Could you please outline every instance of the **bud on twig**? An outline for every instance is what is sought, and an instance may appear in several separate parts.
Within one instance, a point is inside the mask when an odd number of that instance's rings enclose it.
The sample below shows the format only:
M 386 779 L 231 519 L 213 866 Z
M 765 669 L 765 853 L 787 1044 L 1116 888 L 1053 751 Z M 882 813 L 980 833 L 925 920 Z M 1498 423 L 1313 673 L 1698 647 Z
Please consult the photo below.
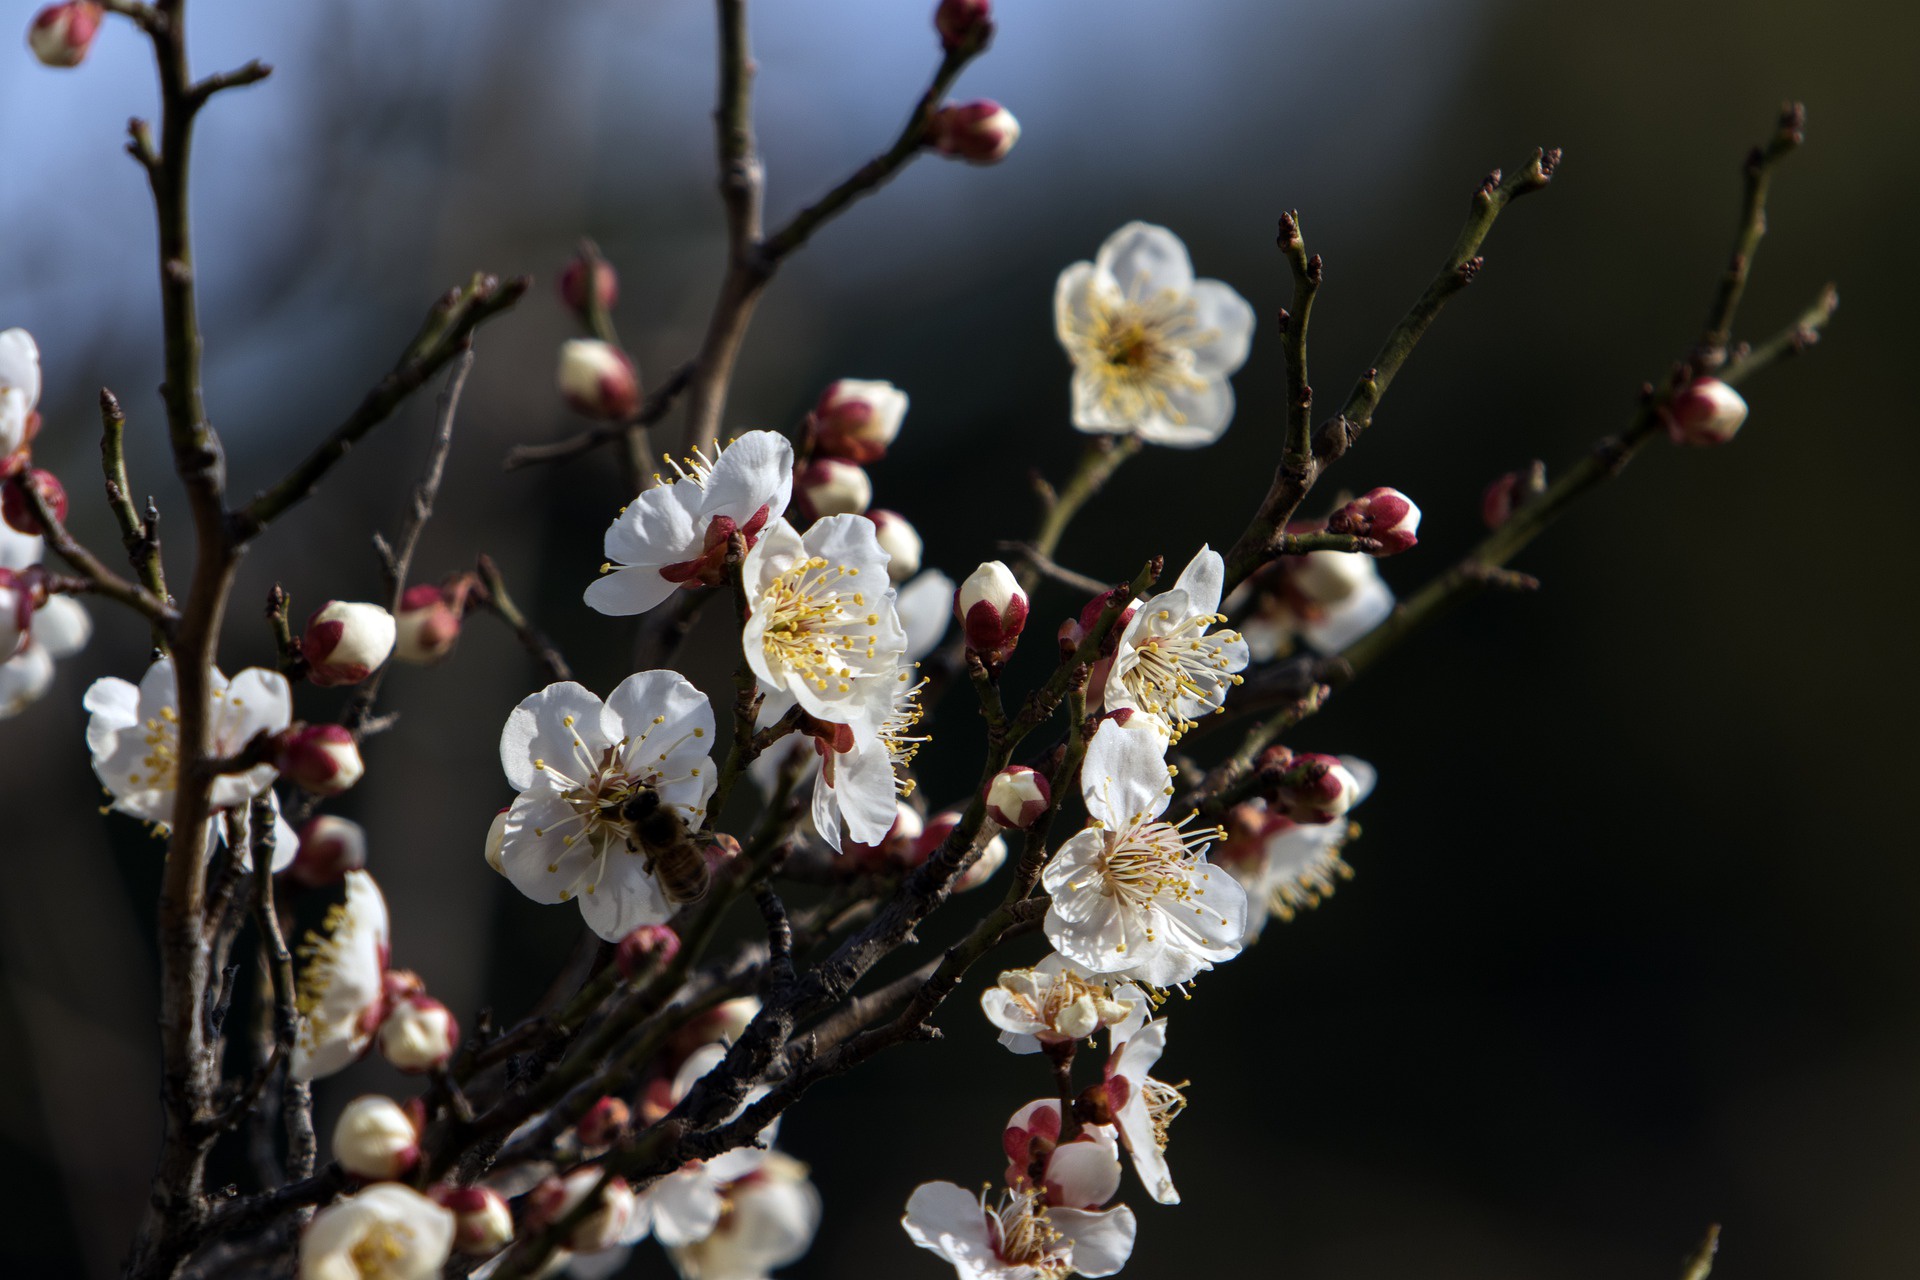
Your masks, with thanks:
M 1733 388 L 1717 379 L 1704 377 L 1697 379 L 1673 396 L 1660 411 L 1671 440 L 1676 444 L 1695 446 L 1721 445 L 1731 440 L 1743 424 L 1748 412 L 1746 402 Z
M 891 582 L 898 584 L 918 573 L 922 563 L 923 542 L 916 529 L 902 516 L 890 510 L 875 509 L 865 513 L 875 526 L 876 541 L 889 556 L 888 573 Z
M 498 1192 L 483 1186 L 457 1186 L 439 1184 L 430 1189 L 429 1196 L 454 1215 L 455 1227 L 453 1247 L 457 1252 L 478 1257 L 488 1257 L 502 1249 L 514 1238 L 514 1226 L 511 1210 Z
M 64 524 L 70 506 L 64 488 L 52 473 L 43 469 L 27 468 L 0 484 L 0 516 L 8 526 L 23 534 L 38 536 L 45 533 L 25 487 L 30 485 L 39 492 L 46 507 L 57 521 Z
M 558 284 L 561 297 L 568 307 L 584 318 L 588 313 L 588 281 L 590 273 L 594 279 L 598 308 L 604 312 L 612 310 L 618 301 L 619 291 L 618 275 L 614 268 L 603 259 L 590 260 L 585 254 L 579 254 L 570 260 L 562 271 Z
M 825 391 L 807 421 L 816 453 L 865 465 L 880 460 L 899 434 L 908 405 L 908 396 L 888 381 L 844 379 L 832 383 Z
M 414 665 L 428 665 L 439 661 L 451 651 L 459 637 L 462 620 L 458 609 L 441 586 L 422 584 L 408 588 L 403 594 L 396 620 L 396 640 L 394 656 L 397 660 Z
M 1482 517 L 1488 529 L 1496 529 L 1505 524 L 1513 512 L 1544 492 L 1546 487 L 1545 465 L 1536 460 L 1527 468 L 1504 475 L 1489 484 L 1482 497 Z
M 309 666 L 308 678 L 318 686 L 354 685 L 364 680 L 392 654 L 397 634 L 395 619 L 383 608 L 374 604 L 330 601 L 311 617 L 301 640 L 301 650 Z
M 1376 555 L 1394 555 L 1416 545 L 1421 512 L 1403 493 L 1388 487 L 1379 487 L 1346 504 L 1331 515 L 1326 526 L 1330 532 L 1369 538 L 1381 545 Z
M 625 1134 L 631 1122 L 631 1111 L 627 1104 L 618 1097 L 607 1095 L 598 1099 L 578 1121 L 576 1131 L 582 1144 L 591 1148 L 604 1148 L 618 1142 Z
M 398 1069 L 409 1074 L 421 1074 L 444 1066 L 459 1045 L 459 1025 L 444 1004 L 424 995 L 413 995 L 395 1005 L 382 1023 L 378 1035 L 378 1046 L 382 1056 Z
M 1004 563 L 997 560 L 983 563 L 962 583 L 956 593 L 955 613 L 963 628 L 967 648 L 989 663 L 1003 663 L 1012 652 L 1027 620 L 1028 600 L 1015 577 Z
M 367 860 L 367 839 L 364 829 L 357 823 L 332 815 L 321 815 L 308 821 L 299 830 L 299 848 L 294 860 L 282 873 L 289 880 L 310 888 L 326 887 L 340 882 L 348 871 L 363 869 Z
M 418 1130 L 406 1110 L 389 1098 L 379 1095 L 365 1095 L 350 1102 L 343 1111 L 332 1135 L 332 1157 L 344 1170 L 356 1177 L 372 1181 L 392 1180 L 403 1176 L 417 1164 L 420 1154 Z
M 339 724 L 296 725 L 280 734 L 275 747 L 275 766 L 282 775 L 313 794 L 324 796 L 336 795 L 354 786 L 365 773 L 364 765 L 352 733 Z
M 970 43 L 983 41 L 991 35 L 993 29 L 990 0 L 942 0 L 936 11 L 934 22 L 944 49 L 950 52 Z
M 617 1177 L 609 1181 L 598 1205 L 575 1225 L 564 1241 L 565 1247 L 577 1253 L 596 1253 L 618 1244 L 635 1210 L 635 1197 L 625 1180 Z M 566 1218 L 599 1186 L 602 1172 L 597 1166 L 583 1166 L 561 1177 L 550 1177 L 528 1194 L 526 1205 L 529 1226 L 542 1229 Z
M 1009 765 L 996 774 L 987 787 L 986 802 L 988 816 L 1003 827 L 1025 830 L 1033 825 L 1050 806 L 1050 785 L 1045 775 L 1025 765 Z
M 638 927 L 621 940 L 616 948 L 615 959 L 623 976 L 629 980 L 659 965 L 670 963 L 680 951 L 681 944 L 677 932 L 665 925 L 648 925 Z
M 68 0 L 45 7 L 33 19 L 28 35 L 28 43 L 36 58 L 45 65 L 58 68 L 71 68 L 79 65 L 86 57 L 103 19 L 103 6 L 90 0 Z
M 936 112 L 929 125 L 930 144 L 941 154 L 977 165 L 997 164 L 1012 150 L 1020 135 L 1019 123 L 1010 111 L 989 99 L 944 107 Z
M 638 408 L 640 401 L 640 383 L 638 373 L 630 358 L 621 350 L 599 339 L 579 338 L 562 343 L 557 374 L 558 388 L 569 407 L 582 415 L 600 420 L 617 421 L 631 416 Z
M 1324 824 L 1344 816 L 1359 798 L 1359 783 L 1336 756 L 1314 753 L 1294 756 L 1283 747 L 1272 748 L 1262 757 L 1261 769 L 1267 780 L 1266 793 L 1270 804 L 1287 817 L 1300 824 Z
M 794 504 L 807 519 L 816 520 L 842 514 L 863 514 L 868 508 L 872 498 L 871 480 L 860 466 L 837 458 L 817 458 L 796 469 L 792 492 Z

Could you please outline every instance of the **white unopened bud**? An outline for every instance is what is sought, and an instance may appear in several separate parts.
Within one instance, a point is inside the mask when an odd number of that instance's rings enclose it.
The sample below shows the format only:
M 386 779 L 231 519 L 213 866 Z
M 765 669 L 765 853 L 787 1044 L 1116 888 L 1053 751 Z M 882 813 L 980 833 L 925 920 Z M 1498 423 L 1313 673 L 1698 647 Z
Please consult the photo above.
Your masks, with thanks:
M 1662 412 L 1670 437 L 1676 445 L 1707 446 L 1723 444 L 1731 440 L 1744 422 L 1748 411 L 1747 403 L 1730 385 L 1713 378 L 1698 378 L 1673 396 Z
M 898 437 L 908 405 L 908 396 L 888 381 L 843 379 L 828 386 L 811 415 L 810 424 L 816 454 L 868 465 L 884 456 L 889 445 Z
M 475 1257 L 489 1257 L 505 1247 L 514 1238 L 514 1223 L 510 1208 L 498 1192 L 489 1187 L 440 1184 L 430 1189 L 429 1196 L 454 1215 L 454 1250 Z
M 28 33 L 29 46 L 38 60 L 49 67 L 70 68 L 79 65 L 85 58 L 103 20 L 102 6 L 89 0 L 69 0 L 42 9 L 34 18 Z
M 890 581 L 897 584 L 918 573 L 922 563 L 923 542 L 916 529 L 902 516 L 890 510 L 876 509 L 866 513 L 875 526 L 876 541 L 889 556 L 888 572 Z
M 1000 560 L 982 563 L 961 585 L 956 594 L 956 614 L 963 627 L 967 647 L 989 661 L 1003 661 L 1011 653 L 1026 622 L 1028 611 L 1028 599 L 1012 572 Z
M 311 888 L 325 887 L 342 881 L 347 872 L 364 868 L 367 861 L 367 838 L 364 829 L 354 821 L 331 815 L 321 815 L 310 820 L 299 829 L 299 849 L 293 862 L 282 872 L 288 879 Z
M 934 116 L 929 126 L 930 143 L 942 154 L 978 165 L 994 164 L 1005 158 L 1020 137 L 1020 125 L 1011 112 L 990 99 L 942 107 Z
M 982 850 L 976 859 L 954 882 L 953 887 L 955 892 L 965 892 L 984 885 L 1004 864 L 1008 855 L 1008 846 L 1004 836 L 995 835 Z
M 344 1170 L 357 1177 L 373 1181 L 393 1180 L 407 1173 L 419 1162 L 419 1134 L 412 1119 L 401 1106 L 383 1095 L 365 1095 L 350 1102 L 342 1113 L 332 1135 L 332 1156 Z
M 863 514 L 872 501 L 872 484 L 867 474 L 860 466 L 835 458 L 815 458 L 803 467 L 796 469 L 792 492 L 794 501 L 810 519 L 820 519 L 843 514 Z
M 414 996 L 396 1005 L 381 1024 L 378 1036 L 378 1046 L 382 1056 L 398 1069 L 409 1074 L 420 1074 L 439 1068 L 451 1058 L 459 1043 L 459 1025 L 443 1003 L 425 996 Z
M 423 584 L 408 588 L 401 598 L 400 611 L 396 618 L 396 643 L 394 655 L 400 661 L 416 665 L 432 664 L 445 657 L 454 647 L 461 630 L 461 614 L 439 586 Z
M 281 734 L 276 747 L 275 765 L 281 775 L 314 794 L 324 796 L 336 795 L 355 785 L 365 773 L 364 763 L 351 731 L 339 724 L 297 725 Z
M 1369 585 L 1378 576 L 1369 558 L 1362 554 L 1328 550 L 1311 552 L 1288 563 L 1292 569 L 1292 585 L 1308 600 L 1321 605 L 1337 605 Z
M 301 640 L 301 650 L 309 666 L 308 678 L 318 686 L 352 685 L 364 680 L 392 655 L 397 635 L 395 620 L 383 607 L 368 603 L 330 601 L 311 617 Z
M 606 420 L 619 420 L 631 416 L 640 406 L 640 385 L 638 373 L 630 358 L 621 350 L 601 340 L 581 338 L 562 343 L 557 376 L 558 388 L 569 406 L 581 415 Z
M 1379 555 L 1397 554 L 1414 546 L 1421 517 L 1420 509 L 1400 491 L 1385 486 L 1372 490 L 1335 511 L 1327 521 L 1329 532 L 1366 537 L 1380 544 Z
M 988 785 L 986 799 L 988 816 L 1001 826 L 1023 830 L 1029 828 L 1048 809 L 1050 802 L 1050 785 L 1045 775 L 1025 765 L 1011 765 L 998 772 Z

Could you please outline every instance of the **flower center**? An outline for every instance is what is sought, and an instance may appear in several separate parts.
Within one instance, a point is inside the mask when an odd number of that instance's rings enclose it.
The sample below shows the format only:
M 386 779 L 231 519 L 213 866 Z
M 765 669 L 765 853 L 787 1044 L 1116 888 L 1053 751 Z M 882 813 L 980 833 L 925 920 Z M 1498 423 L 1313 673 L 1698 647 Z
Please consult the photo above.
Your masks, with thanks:
M 583 892 L 595 894 L 606 867 L 606 853 L 621 846 L 637 856 L 644 851 L 633 837 L 636 816 L 629 806 L 648 803 L 654 810 L 662 806 L 654 790 L 663 785 L 699 777 L 702 766 L 696 763 L 687 774 L 668 776 L 658 767 L 687 740 L 706 736 L 699 726 L 656 752 L 653 766 L 640 766 L 637 773 L 630 759 L 666 718 L 657 714 L 637 740 L 626 736 L 595 755 L 577 732 L 575 716 L 567 715 L 561 720 L 572 740 L 572 761 L 563 762 L 571 772 L 563 772 L 551 760 L 534 759 L 534 769 L 547 773 L 561 789 L 561 797 L 573 813 L 557 827 L 533 828 L 536 839 L 565 827 L 578 827 L 562 836 L 562 849 L 569 850 L 585 839 L 597 859 Z M 559 871 L 558 861 L 548 864 L 550 875 Z M 562 892 L 561 901 L 571 900 L 572 890 Z
M 409 1252 L 407 1241 L 411 1239 L 412 1231 L 395 1224 L 375 1223 L 349 1250 L 349 1259 L 364 1280 L 383 1280 L 403 1274 L 402 1264 Z
M 880 623 L 877 613 L 867 612 L 863 592 L 847 590 L 844 580 L 858 576 L 858 568 L 830 564 L 824 558 L 816 556 L 798 561 L 774 578 L 764 591 L 760 605 L 768 619 L 762 643 L 764 654 L 770 666 L 790 671 L 822 693 L 849 693 L 854 672 L 846 663 L 850 656 L 874 659 L 878 635 L 869 630 Z
M 1131 909 L 1140 910 L 1163 898 L 1203 913 L 1196 900 L 1204 896 L 1210 871 L 1195 872 L 1198 858 L 1224 832 L 1219 826 L 1188 830 L 1198 811 L 1177 825 L 1136 817 L 1125 829 L 1107 834 L 1108 849 L 1096 862 L 1102 890 Z M 1156 938 L 1151 927 L 1146 935 L 1149 942 Z
M 148 718 L 143 727 L 144 743 L 148 751 L 139 764 L 146 774 L 135 773 L 128 776 L 128 785 L 159 790 L 172 789 L 177 776 L 179 731 L 177 709 L 164 705 L 154 717 Z
M 1190 349 L 1213 336 L 1198 329 L 1191 300 L 1165 290 L 1151 298 L 1114 301 L 1096 296 L 1089 300 L 1090 317 L 1083 341 L 1090 359 L 1083 365 L 1099 381 L 1101 402 L 1118 421 L 1136 422 L 1157 413 L 1178 424 L 1186 416 L 1172 406 L 1169 393 L 1176 390 L 1201 390 L 1207 383 L 1191 372 Z
M 1185 618 L 1164 634 L 1150 634 L 1133 647 L 1131 664 L 1120 679 L 1132 699 L 1142 710 L 1164 717 L 1171 725 L 1173 740 L 1177 740 L 1196 722 L 1178 710 L 1182 698 L 1191 698 L 1211 707 L 1223 703 L 1226 687 L 1239 682 L 1222 647 L 1241 638 L 1237 632 L 1228 631 L 1207 635 L 1207 627 L 1226 620 L 1223 614 L 1204 614 Z M 1161 621 L 1171 620 L 1171 610 L 1159 611 Z
M 1146 1105 L 1155 1143 L 1163 1151 L 1168 1147 L 1170 1123 L 1187 1107 L 1187 1100 L 1181 1090 L 1190 1085 L 1184 1080 L 1177 1086 L 1147 1076 L 1142 1082 L 1141 1089 Z
M 1013 1193 L 1006 1196 L 998 1210 L 988 1208 L 982 1192 L 982 1208 L 987 1216 L 995 1255 L 1006 1265 L 1030 1267 L 1049 1280 L 1071 1274 L 1072 1266 L 1060 1247 L 1064 1237 L 1049 1221 L 1039 1203 L 1039 1193 Z

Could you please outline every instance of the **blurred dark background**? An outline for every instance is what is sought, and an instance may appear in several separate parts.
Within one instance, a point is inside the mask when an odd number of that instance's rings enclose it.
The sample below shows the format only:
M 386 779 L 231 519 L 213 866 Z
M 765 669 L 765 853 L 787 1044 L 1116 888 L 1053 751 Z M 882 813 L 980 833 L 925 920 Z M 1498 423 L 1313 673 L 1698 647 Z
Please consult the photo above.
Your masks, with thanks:
M 1195 1081 L 1171 1154 L 1184 1206 L 1146 1204 L 1131 1276 L 1262 1267 L 1301 1277 L 1670 1277 L 1709 1221 L 1725 1223 L 1725 1277 L 1864 1280 L 1920 1274 L 1920 885 L 1904 792 L 1913 763 L 1911 358 L 1917 11 L 1894 3 L 1417 3 L 1412 0 L 1002 0 L 1000 38 L 960 88 L 1010 105 L 1026 133 L 1005 165 L 981 172 L 929 159 L 824 232 L 782 275 L 760 315 L 727 416 L 730 428 L 789 423 L 834 376 L 887 377 L 914 397 L 905 435 L 873 477 L 956 578 L 1028 525 L 1027 468 L 1061 474 L 1078 449 L 1049 311 L 1054 275 L 1130 217 L 1165 222 L 1267 317 L 1286 297 L 1273 220 L 1294 206 L 1328 268 L 1312 338 L 1322 402 L 1345 387 L 1444 254 L 1481 174 L 1557 144 L 1568 156 L 1551 189 L 1501 219 L 1482 276 L 1434 328 L 1334 485 L 1405 487 L 1426 509 L 1422 546 L 1385 568 L 1404 593 L 1476 538 L 1480 487 L 1533 457 L 1567 466 L 1693 338 L 1732 235 L 1742 157 L 1789 95 L 1809 105 L 1808 145 L 1781 173 L 1740 336 L 1765 337 L 1836 279 L 1844 304 L 1826 343 L 1747 387 L 1754 415 L 1729 449 L 1650 453 L 1523 558 L 1542 592 L 1475 603 L 1337 700 L 1295 743 L 1367 756 L 1381 770 L 1351 884 L 1177 1003 L 1165 1076 Z M 579 234 L 595 235 L 623 274 L 619 323 L 645 370 L 660 377 L 694 346 L 722 257 L 710 154 L 712 14 L 704 0 L 281 5 L 199 0 L 194 51 L 203 70 L 264 56 L 279 72 L 204 117 L 195 191 L 211 405 L 241 494 L 274 478 L 383 371 L 432 297 L 476 268 L 538 275 L 541 288 L 483 336 L 446 488 L 416 571 L 430 578 L 495 553 L 524 602 L 602 692 L 625 674 L 628 631 L 578 602 L 622 490 L 610 457 L 503 475 L 504 449 L 574 430 L 551 389 L 553 350 L 571 326 L 549 285 Z M 97 606 L 98 635 L 45 701 L 0 728 L 0 1168 L 0 1272 L 23 1277 L 113 1274 L 147 1182 L 156 1123 L 150 930 L 159 848 L 124 818 L 98 819 L 78 700 L 88 680 L 144 669 L 143 628 Z M 164 469 L 150 209 L 120 131 L 154 102 L 142 43 L 116 24 L 78 72 L 0 58 L 0 320 L 38 335 L 49 380 L 41 461 L 67 477 L 77 532 L 104 552 L 116 544 L 93 474 L 97 387 L 115 387 L 131 414 L 135 481 L 167 507 L 176 580 L 187 571 L 183 506 Z M 396 923 L 395 953 L 457 1011 L 524 1009 L 574 940 L 577 916 L 525 902 L 479 860 L 486 823 L 507 795 L 494 748 L 505 713 L 537 680 L 525 655 L 482 618 L 447 665 L 388 682 L 400 726 L 369 746 L 370 780 L 338 807 L 366 824 Z M 813 1165 L 829 1217 L 798 1277 L 943 1274 L 894 1225 L 913 1184 L 997 1176 L 999 1125 L 1043 1080 L 993 1045 L 972 982 L 943 1016 L 950 1036 L 819 1089 L 786 1125 L 782 1144 Z M 775 219 L 883 145 L 936 61 L 927 2 L 759 6 L 760 120 Z M 1232 429 L 1216 448 L 1137 462 L 1068 537 L 1062 560 L 1104 578 L 1234 537 L 1276 460 L 1281 356 L 1263 321 Z M 250 556 L 224 654 L 228 671 L 271 658 L 256 602 L 279 579 L 302 607 L 379 591 L 368 531 L 395 528 L 430 425 L 422 396 Z M 937 801 L 965 787 L 978 718 L 950 705 L 926 786 Z M 356 1091 L 407 1087 L 378 1061 L 323 1086 L 323 1122 Z M 1057 591 L 1038 601 L 1037 634 L 1078 602 Z M 632 1274 L 664 1273 L 649 1245 Z

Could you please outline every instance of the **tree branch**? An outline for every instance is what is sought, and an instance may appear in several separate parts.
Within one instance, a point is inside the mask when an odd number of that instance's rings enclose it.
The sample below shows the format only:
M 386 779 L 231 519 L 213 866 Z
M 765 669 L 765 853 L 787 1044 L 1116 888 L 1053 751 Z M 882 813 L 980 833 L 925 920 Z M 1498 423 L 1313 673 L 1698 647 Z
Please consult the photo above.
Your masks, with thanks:
M 1704 372 L 1713 372 L 1726 363 L 1733 325 L 1751 270 L 1753 260 L 1767 227 L 1765 207 L 1772 173 L 1777 164 L 1802 144 L 1806 119 L 1805 107 L 1790 101 L 1782 107 L 1773 135 L 1765 145 L 1753 147 L 1744 164 L 1744 200 L 1734 248 L 1717 288 L 1707 318 L 1696 362 Z

